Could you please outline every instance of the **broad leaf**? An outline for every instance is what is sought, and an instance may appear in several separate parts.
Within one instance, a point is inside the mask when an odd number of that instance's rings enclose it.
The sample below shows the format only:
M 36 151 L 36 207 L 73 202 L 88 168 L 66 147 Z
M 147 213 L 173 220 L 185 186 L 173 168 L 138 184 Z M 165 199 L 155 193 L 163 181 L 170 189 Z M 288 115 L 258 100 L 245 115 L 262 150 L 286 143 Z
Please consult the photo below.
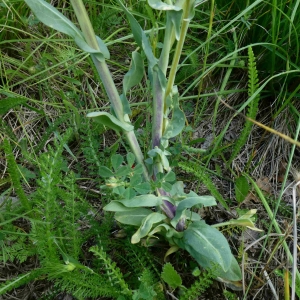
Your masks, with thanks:
M 131 241 L 133 244 L 138 243 L 140 242 L 141 238 L 146 237 L 149 232 L 154 224 L 160 222 L 165 219 L 166 219 L 166 216 L 162 214 L 155 212 L 151 213 L 151 214 L 144 218 L 142 224 L 135 234 L 132 236 Z
M 172 263 L 167 263 L 163 266 L 163 270 L 161 276 L 161 277 L 172 289 L 176 289 L 178 287 L 182 285 L 182 281 L 180 276 L 171 264 Z
M 200 204 L 206 207 L 216 205 L 216 202 L 214 197 L 210 196 L 199 196 L 195 197 L 189 197 L 179 202 L 179 203 L 176 209 L 176 213 L 174 218 L 172 219 L 171 223 L 174 228 L 175 228 L 178 222 L 183 215 L 183 214 L 185 210 L 194 206 Z
M 107 211 L 118 212 L 123 212 L 132 211 L 136 208 L 129 208 L 124 206 L 120 201 L 114 200 L 110 202 L 110 203 L 103 207 L 103 210 Z
M 232 263 L 232 254 L 230 248 L 226 239 L 218 230 L 208 225 L 203 221 L 191 223 L 189 226 L 184 232 L 183 238 L 175 240 L 176 244 L 181 248 L 189 252 L 192 257 L 204 268 L 212 268 L 215 263 L 220 266 L 224 272 L 228 271 Z
M 124 131 L 122 130 L 128 131 L 128 132 L 133 130 L 134 128 L 135 127 L 127 123 L 119 121 L 117 118 L 110 114 L 105 112 L 93 112 L 87 114 L 87 117 L 94 118 L 96 122 L 97 122 L 110 128 L 116 131 L 117 132 Z
M 149 209 L 148 209 L 140 207 L 141 208 L 137 208 L 125 211 L 116 212 L 115 216 L 114 216 L 117 221 L 123 224 L 131 225 L 135 226 L 139 226 L 141 225 L 144 218 L 150 214 L 154 212 Z
M 162 204 L 162 200 L 161 198 L 151 194 L 147 195 L 143 195 L 137 196 L 131 199 L 127 200 L 119 200 L 120 203 L 127 207 L 151 207 L 158 206 Z
M 232 254 L 232 259 L 231 264 L 228 270 L 228 271 L 225 272 L 224 270 L 220 269 L 215 272 L 218 277 L 224 282 L 228 284 L 229 282 L 233 282 L 230 284 L 234 284 L 236 287 L 239 286 L 241 287 L 241 283 L 238 281 L 240 281 L 242 277 L 241 270 L 238 263 L 233 255 Z

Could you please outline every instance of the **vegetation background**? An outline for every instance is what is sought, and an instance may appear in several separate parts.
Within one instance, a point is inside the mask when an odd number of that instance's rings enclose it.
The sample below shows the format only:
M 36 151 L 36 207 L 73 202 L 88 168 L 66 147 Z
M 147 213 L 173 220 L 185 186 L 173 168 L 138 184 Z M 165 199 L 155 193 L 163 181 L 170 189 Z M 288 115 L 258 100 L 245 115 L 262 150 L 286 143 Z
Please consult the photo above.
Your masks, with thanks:
M 89 56 L 77 48 L 73 41 L 40 23 L 22 0 L 2 0 L 0 7 L 0 240 L 1 247 L 0 256 L 1 299 L 93 299 L 120 298 L 121 293 L 134 299 L 274 299 L 287 297 L 291 267 L 286 248 L 292 247 L 292 185 L 299 180 L 299 148 L 276 134 L 271 133 L 245 119 L 244 115 L 299 141 L 300 119 L 299 32 L 300 26 L 299 1 L 270 0 L 264 1 L 217 0 L 205 1 L 197 7 L 183 51 L 183 58 L 176 80 L 180 90 L 180 104 L 186 115 L 186 126 L 179 138 L 173 140 L 170 149 L 173 156 L 172 164 L 180 178 L 199 194 L 211 194 L 221 203 L 217 207 L 197 210 L 208 224 L 215 224 L 237 218 L 244 210 L 257 209 L 256 225 L 263 233 L 232 226 L 221 228 L 244 272 L 244 281 L 240 283 L 222 283 L 214 280 L 213 273 L 197 269 L 197 264 L 181 250 L 170 256 L 168 265 L 163 260 L 169 245 L 147 248 L 130 244 L 131 228 L 120 228 L 109 213 L 104 213 L 102 209 L 113 197 L 99 173 L 99 166 L 111 167 L 111 157 L 115 154 L 125 154 L 128 147 L 121 137 L 99 125 L 95 126 L 85 116 L 90 111 L 109 109 L 107 97 Z M 123 12 L 115 1 L 86 1 L 86 6 L 96 32 L 106 43 L 111 53 L 109 64 L 116 83 L 121 89 L 123 75 L 128 71 L 132 51 L 136 48 Z M 130 99 L 135 128 L 139 139 L 146 147 L 151 129 L 150 92 L 146 81 L 131 90 Z M 158 53 L 163 36 L 162 26 L 165 15 L 150 9 L 146 1 L 131 1 L 125 3 L 145 29 L 158 28 L 149 33 L 151 44 Z M 59 0 L 50 2 L 69 18 L 76 22 L 69 2 Z M 238 110 L 243 114 L 234 114 Z

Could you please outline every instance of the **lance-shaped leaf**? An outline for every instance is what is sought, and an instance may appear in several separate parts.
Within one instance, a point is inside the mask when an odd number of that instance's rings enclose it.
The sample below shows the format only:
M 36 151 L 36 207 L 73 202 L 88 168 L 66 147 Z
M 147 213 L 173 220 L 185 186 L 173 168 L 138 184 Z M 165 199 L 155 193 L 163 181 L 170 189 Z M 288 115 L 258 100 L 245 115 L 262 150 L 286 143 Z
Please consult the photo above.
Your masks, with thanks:
M 119 132 L 123 130 L 128 131 L 132 131 L 134 128 L 134 126 L 124 122 L 119 121 L 117 118 L 110 114 L 105 112 L 93 112 L 88 114 L 87 113 L 87 117 L 94 118 L 95 121 L 112 129 L 116 131 L 117 132 Z
M 166 219 L 166 216 L 162 214 L 155 212 L 153 213 L 152 213 L 146 217 L 144 219 L 141 226 L 140 227 L 134 235 L 132 236 L 131 241 L 133 244 L 138 243 L 139 243 L 141 238 L 145 237 L 150 231 L 153 225 L 154 224 L 160 222 L 165 219 Z
M 156 65 L 158 60 L 155 57 L 152 51 L 152 48 L 148 39 L 146 35 L 141 27 L 137 21 L 120 0 L 118 0 L 119 5 L 121 6 L 125 13 L 129 21 L 134 38 L 139 47 L 143 49 L 148 60 L 150 69 L 151 69 Z
M 182 239 L 176 239 L 175 241 L 178 246 L 183 249 L 189 252 L 192 257 L 204 268 L 212 268 L 215 263 L 220 266 L 224 272 L 228 271 L 232 263 L 232 256 L 230 248 L 226 239 L 218 230 L 208 225 L 203 221 L 198 221 L 200 222 L 195 222 L 189 225 L 189 227 L 184 231 L 184 235 Z
M 214 197 L 210 196 L 198 196 L 194 197 L 189 197 L 181 201 L 178 205 L 176 209 L 176 213 L 174 218 L 172 219 L 171 223 L 173 227 L 176 227 L 177 224 L 180 219 L 183 215 L 186 209 L 190 208 L 196 205 L 200 204 L 206 207 L 208 206 L 212 206 L 217 204 Z
M 179 105 L 178 94 L 178 90 L 176 86 L 174 86 L 172 92 L 172 104 L 173 108 L 171 121 L 170 119 L 168 123 L 168 124 L 163 134 L 163 139 L 167 140 L 178 135 L 183 129 L 185 125 L 185 116 L 183 112 L 180 108 Z
M 117 221 L 123 224 L 131 225 L 135 226 L 139 226 L 141 225 L 144 218 L 150 214 L 154 212 L 149 209 L 143 208 L 144 207 L 140 207 L 138 208 L 137 208 L 125 211 L 117 212 L 114 216 Z
M 131 114 L 129 103 L 126 97 L 126 93 L 134 86 L 136 85 L 142 80 L 144 72 L 144 66 L 142 57 L 139 52 L 133 51 L 132 54 L 131 68 L 129 70 L 125 75 L 123 81 L 123 93 L 120 97 L 123 105 L 125 115 L 126 114 Z
M 26 4 L 28 5 L 39 20 L 46 25 L 73 38 L 77 45 L 84 51 L 90 53 L 95 54 L 98 60 L 102 61 L 106 58 L 109 58 L 109 52 L 104 42 L 98 37 L 96 37 L 98 44 L 100 50 L 93 49 L 88 45 L 84 39 L 81 31 L 67 18 L 55 8 L 44 0 L 25 0 Z
M 217 275 L 219 280 L 223 282 L 228 286 L 235 290 L 242 290 L 242 285 L 240 281 L 242 277 L 241 270 L 237 261 L 233 255 L 232 256 L 231 264 L 229 268 L 226 272 L 222 269 L 220 269 L 216 271 L 216 275 Z

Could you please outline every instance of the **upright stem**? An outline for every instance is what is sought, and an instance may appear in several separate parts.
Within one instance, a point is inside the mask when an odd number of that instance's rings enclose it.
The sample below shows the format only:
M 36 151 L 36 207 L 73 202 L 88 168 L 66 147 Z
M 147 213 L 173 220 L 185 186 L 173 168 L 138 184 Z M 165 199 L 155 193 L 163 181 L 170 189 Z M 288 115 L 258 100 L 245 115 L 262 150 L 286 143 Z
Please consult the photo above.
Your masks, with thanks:
M 190 8 L 192 4 L 196 1 L 194 0 L 186 0 L 186 1 L 183 8 L 183 19 L 181 28 L 179 41 L 177 43 L 173 60 L 170 72 L 166 90 L 165 94 L 165 98 L 169 95 L 171 91 L 174 84 L 176 74 L 178 65 L 182 51 L 186 35 L 190 21 L 189 18 Z
M 124 112 L 122 103 L 114 82 L 112 78 L 111 74 L 105 61 L 103 62 L 99 61 L 95 56 L 96 55 L 91 55 L 93 61 L 101 79 L 110 101 L 113 109 L 117 117 L 121 122 L 125 122 L 124 117 Z M 89 46 L 96 50 L 100 50 L 96 38 L 94 31 L 82 0 L 71 0 L 72 5 L 85 39 Z M 149 177 L 147 169 L 144 163 L 143 155 L 140 147 L 135 135 L 133 131 L 129 132 L 123 131 L 126 137 L 131 149 L 136 157 L 137 162 L 143 166 L 143 174 L 145 179 L 149 181 Z

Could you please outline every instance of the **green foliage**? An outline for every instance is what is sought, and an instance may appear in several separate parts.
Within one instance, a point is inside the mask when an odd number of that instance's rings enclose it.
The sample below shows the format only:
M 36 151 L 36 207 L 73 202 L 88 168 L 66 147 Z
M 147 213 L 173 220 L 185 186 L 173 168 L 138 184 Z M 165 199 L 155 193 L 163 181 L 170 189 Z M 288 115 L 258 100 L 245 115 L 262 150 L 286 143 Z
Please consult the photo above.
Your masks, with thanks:
M 132 295 L 132 291 L 129 288 L 123 277 L 123 275 L 120 270 L 116 265 L 116 263 L 111 260 L 103 250 L 101 247 L 95 246 L 91 248 L 90 247 L 90 251 L 94 253 L 100 260 L 103 265 L 107 275 L 109 279 L 110 284 L 115 287 L 116 286 L 120 287 L 120 293 L 124 294 L 125 295 Z
M 248 182 L 246 178 L 247 177 L 241 176 L 237 178 L 235 182 L 235 194 L 237 202 L 239 203 L 243 202 L 246 197 L 248 194 L 250 187 Z
M 203 293 L 210 287 L 213 282 L 213 279 L 216 277 L 213 271 L 214 270 L 209 269 L 199 275 L 199 279 L 196 280 L 188 289 L 184 290 L 184 291 L 180 297 L 180 300 L 190 300 L 195 299 L 201 295 Z
M 251 97 L 257 90 L 259 86 L 258 82 L 259 82 L 257 69 L 256 68 L 256 64 L 255 57 L 253 51 L 251 47 L 249 47 L 248 50 L 248 96 Z M 232 162 L 241 149 L 246 143 L 252 128 L 253 124 L 250 120 L 245 120 L 245 124 L 243 129 L 238 139 L 234 143 L 233 149 L 228 164 Z M 247 117 L 255 120 L 258 112 L 258 106 L 260 98 L 259 93 L 250 103 L 248 108 Z
M 6 159 L 8 164 L 9 172 L 12 181 L 15 188 L 16 193 L 25 209 L 30 212 L 31 206 L 31 205 L 22 187 L 20 180 L 21 180 L 17 164 L 14 157 L 10 143 L 7 139 L 5 139 L 3 145 L 4 150 L 6 155 Z
M 181 286 L 182 282 L 181 277 L 170 263 L 168 263 L 164 265 L 163 270 L 161 276 L 164 281 L 173 289 L 175 289 L 180 286 Z
M 204 167 L 203 167 L 198 163 L 197 163 L 190 161 L 180 161 L 178 164 L 179 167 L 185 171 L 191 174 L 192 174 L 206 186 L 211 193 L 223 206 L 224 207 L 228 209 L 228 206 L 225 199 L 222 196 L 216 188 L 212 180 L 207 172 L 206 172 Z

